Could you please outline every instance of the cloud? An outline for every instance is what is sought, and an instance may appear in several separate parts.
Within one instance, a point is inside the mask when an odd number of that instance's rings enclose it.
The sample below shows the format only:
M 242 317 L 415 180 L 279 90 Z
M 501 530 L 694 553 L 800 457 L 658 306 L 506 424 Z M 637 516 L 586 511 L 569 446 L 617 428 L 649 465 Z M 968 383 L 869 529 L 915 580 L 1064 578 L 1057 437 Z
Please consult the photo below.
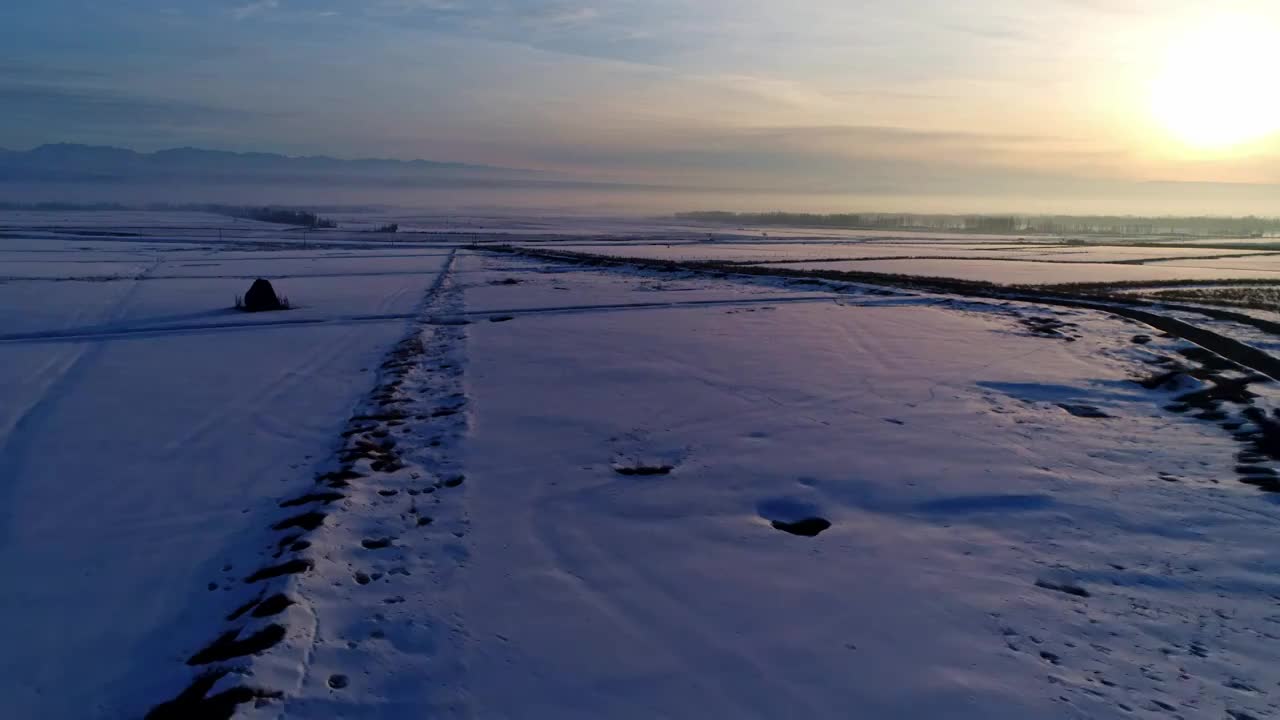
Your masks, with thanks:
M 278 8 L 280 4 L 279 0 L 256 0 L 250 3 L 233 9 L 232 14 L 236 20 L 244 20 Z
M 0 60 L 0 81 L 7 80 L 30 82 L 46 81 L 51 82 L 93 79 L 104 77 L 104 73 L 98 71 L 54 65 L 41 64 L 18 61 Z
M 264 113 L 209 105 L 195 102 L 133 95 L 86 88 L 77 88 L 31 83 L 0 82 L 0 104 L 11 117 L 24 117 L 53 124 L 96 126 L 122 124 L 142 126 L 167 126 L 198 125 L 232 120 L 263 117 Z

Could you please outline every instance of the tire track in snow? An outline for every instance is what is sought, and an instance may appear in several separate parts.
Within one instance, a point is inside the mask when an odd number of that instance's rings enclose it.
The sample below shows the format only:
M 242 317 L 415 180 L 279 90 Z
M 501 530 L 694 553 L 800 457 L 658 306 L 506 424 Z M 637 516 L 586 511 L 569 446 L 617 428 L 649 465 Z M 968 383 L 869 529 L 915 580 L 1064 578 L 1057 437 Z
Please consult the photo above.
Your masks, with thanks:
M 37 434 L 30 428 L 40 423 L 48 408 L 66 396 L 77 380 L 90 370 L 105 349 L 105 344 L 88 346 L 82 345 L 66 356 L 48 361 L 39 374 L 45 377 L 43 392 L 30 405 L 19 413 L 0 435 L 0 474 L 8 478 L 15 478 L 21 475 L 23 467 L 29 462 L 29 439 Z M 124 316 L 125 309 L 139 290 L 140 284 L 135 282 L 127 291 L 117 299 L 106 316 L 112 319 L 118 319 Z M 162 260 L 157 256 L 149 268 L 134 279 L 139 280 L 162 265 Z M 0 536 L 8 534 L 8 521 L 0 523 Z M 15 483 L 8 483 L 11 493 Z
M 141 339 L 164 336 L 275 328 L 329 326 L 420 319 L 429 324 L 452 325 L 468 323 L 469 318 L 502 315 L 520 316 L 527 315 L 560 314 L 714 306 L 745 306 L 796 303 L 825 303 L 833 301 L 834 296 L 821 296 L 782 297 L 684 302 L 565 306 L 519 309 L 507 309 L 435 313 L 423 320 L 420 313 L 380 313 L 322 318 L 306 318 L 270 320 L 248 320 L 214 323 L 198 323 L 137 327 L 113 327 L 109 325 L 61 331 L 0 335 L 0 346 L 8 344 L 44 343 L 120 339 Z

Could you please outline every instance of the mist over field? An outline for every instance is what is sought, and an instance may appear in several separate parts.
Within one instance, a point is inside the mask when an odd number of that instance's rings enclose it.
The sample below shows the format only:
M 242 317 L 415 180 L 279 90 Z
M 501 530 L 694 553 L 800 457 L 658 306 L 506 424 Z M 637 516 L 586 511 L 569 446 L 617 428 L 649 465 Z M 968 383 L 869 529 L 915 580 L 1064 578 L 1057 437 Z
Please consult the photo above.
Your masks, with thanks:
M 325 156 L 293 157 L 268 153 L 236 153 L 188 148 L 142 153 L 120 148 L 56 144 L 21 152 L 0 150 L 0 203 L 116 203 L 128 205 L 207 203 L 295 205 L 299 206 L 378 205 L 446 211 L 499 210 L 655 215 L 698 210 L 833 212 L 997 213 L 1159 215 L 1267 215 L 1275 213 L 1280 186 L 1189 182 L 1107 182 L 1063 179 L 897 173 L 887 177 L 851 164 L 848 177 L 827 183 L 739 181 L 735 184 L 705 183 L 674 172 L 651 183 L 583 176 L 573 173 L 422 160 L 338 159 Z

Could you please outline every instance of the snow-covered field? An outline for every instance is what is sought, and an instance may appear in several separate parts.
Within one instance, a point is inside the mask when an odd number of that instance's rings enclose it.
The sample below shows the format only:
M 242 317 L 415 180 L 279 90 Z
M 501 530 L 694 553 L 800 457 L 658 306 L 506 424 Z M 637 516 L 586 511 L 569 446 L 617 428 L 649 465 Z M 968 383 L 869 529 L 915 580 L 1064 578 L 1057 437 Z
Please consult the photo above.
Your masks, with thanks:
M 951 242 L 883 242 L 859 241 L 840 242 L 829 240 L 821 242 L 790 243 L 778 242 L 675 242 L 671 243 L 607 242 L 584 243 L 570 242 L 556 244 L 555 249 L 588 254 L 682 261 L 711 261 L 749 263 L 890 259 L 935 260 L 942 259 L 1023 260 L 1081 263 L 1106 263 L 1173 260 L 1190 265 L 1199 264 L 1197 258 L 1213 258 L 1207 264 L 1227 262 L 1229 268 L 1247 267 L 1254 257 L 1269 259 L 1274 267 L 1274 257 L 1261 250 L 1224 250 L 1184 248 L 1146 248 L 1119 246 L 1080 247 L 1042 243 L 1008 244 L 962 244 Z M 1223 254 L 1233 256 L 1231 260 L 1220 259 Z
M 1191 344 L 1104 313 L 792 280 L 596 268 L 472 249 L 442 234 L 371 239 L 318 233 L 303 246 L 271 236 L 217 240 L 215 223 L 197 241 L 165 228 L 96 240 L 14 229 L 57 222 L 0 219 L 0 471 L 7 497 L 0 525 L 0 629 L 7 717 L 134 718 L 175 697 L 206 669 L 228 672 L 157 717 L 195 717 L 198 697 L 247 687 L 235 712 L 245 718 L 782 718 L 1262 718 L 1280 715 L 1280 563 L 1273 549 L 1280 507 L 1267 492 L 1275 461 L 1249 432 L 1280 405 L 1280 388 L 1199 354 Z M 295 309 L 247 316 L 228 308 L 258 275 L 270 276 Z M 994 273 L 1031 264 L 1058 272 L 1073 265 L 989 261 Z M 535 234 L 580 235 L 582 227 L 541 224 Z M 1097 263 L 1091 267 L 1182 272 L 1178 267 Z M 1212 408 L 1182 396 L 1214 387 Z M 197 227 L 194 220 L 164 216 L 165 227 Z M 828 240 L 808 257 L 835 258 Z M 1134 382 L 1183 367 L 1165 382 Z M 445 229 L 449 218 L 416 220 Z
M 1199 267 L 1170 267 L 1167 263 L 1134 265 L 1073 262 L 1031 262 L 1015 260 L 1002 261 L 961 259 L 949 260 L 913 260 L 875 260 L 859 262 L 810 263 L 792 263 L 782 266 L 794 270 L 820 270 L 842 272 L 866 272 L 913 275 L 989 282 L 1012 285 L 1044 285 L 1074 283 L 1144 282 L 1164 282 L 1177 280 L 1280 279 L 1280 271 L 1273 269 L 1234 270 Z
M 1050 241 L 959 242 L 953 237 L 940 235 L 931 239 L 915 237 L 838 239 L 834 236 L 800 242 L 782 242 L 775 238 L 748 241 L 740 238 L 727 242 L 713 239 L 656 241 L 626 240 L 557 243 L 554 249 L 582 254 L 641 259 L 749 264 L 798 270 L 900 274 L 1014 285 L 1041 285 L 1085 283 L 1239 280 L 1280 280 L 1280 260 L 1274 251 L 1241 249 L 1112 244 L 1069 245 Z M 525 244 L 532 249 L 546 244 Z
M 247 253 L 148 249 L 129 242 L 106 243 L 107 251 L 137 255 L 139 260 L 88 280 L 53 280 L 91 275 L 99 265 L 80 263 L 75 242 L 44 240 L 41 247 L 58 260 L 24 263 L 26 252 L 0 240 L 0 259 L 6 278 L 0 285 L 0 475 L 6 479 L 0 569 L 9 580 L 0 596 L 0 634 L 7 639 L 3 662 L 9 717 L 133 717 L 189 679 L 180 659 L 208 640 L 210 621 L 244 599 L 237 575 L 250 572 L 263 524 L 281 495 L 310 482 L 306 472 L 329 458 L 346 415 L 366 391 L 388 345 L 399 339 L 442 263 L 440 254 L 410 257 L 400 273 L 371 275 L 357 265 L 348 277 L 311 258 L 264 260 Z M 288 313 L 249 316 L 229 309 L 248 279 L 176 279 L 197 270 L 187 262 L 217 258 L 219 273 L 251 279 L 264 270 L 292 276 L 276 284 L 299 307 Z

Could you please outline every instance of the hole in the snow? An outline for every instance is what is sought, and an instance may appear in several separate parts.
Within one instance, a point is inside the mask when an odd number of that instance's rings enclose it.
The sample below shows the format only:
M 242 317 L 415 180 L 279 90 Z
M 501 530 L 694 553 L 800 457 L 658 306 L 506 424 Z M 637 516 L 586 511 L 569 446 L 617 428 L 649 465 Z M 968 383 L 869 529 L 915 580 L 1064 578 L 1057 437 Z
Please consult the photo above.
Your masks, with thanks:
M 1090 592 L 1081 586 L 1068 582 L 1056 582 L 1042 579 L 1036 581 L 1035 585 L 1040 588 L 1054 591 L 1082 598 L 1087 598 L 1091 596 Z
M 806 537 L 815 537 L 831 527 L 831 522 L 823 518 L 815 517 L 792 522 L 776 520 L 770 522 L 773 528 L 791 534 Z
M 616 473 L 625 476 L 655 476 L 668 475 L 674 470 L 674 466 L 663 464 L 644 464 L 624 465 L 616 464 L 612 467 Z
M 804 537 L 815 537 L 832 527 L 832 523 L 821 516 L 817 507 L 811 503 L 790 498 L 776 498 L 760 502 L 757 507 L 759 516 L 769 521 L 772 527 L 783 532 Z

